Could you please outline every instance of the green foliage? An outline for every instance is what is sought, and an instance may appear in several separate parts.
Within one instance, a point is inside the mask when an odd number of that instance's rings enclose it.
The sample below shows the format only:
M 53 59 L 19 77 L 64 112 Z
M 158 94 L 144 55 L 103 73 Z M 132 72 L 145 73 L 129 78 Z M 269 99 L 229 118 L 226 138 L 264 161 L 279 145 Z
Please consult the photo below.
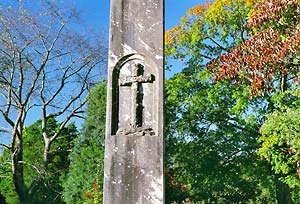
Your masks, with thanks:
M 41 125 L 41 119 L 36 122 L 24 130 L 24 177 L 27 188 L 31 190 L 30 192 L 31 202 L 34 203 L 52 204 L 54 202 L 58 204 L 63 203 L 62 198 L 62 184 L 66 177 L 68 171 L 69 163 L 68 155 L 72 147 L 72 140 L 78 136 L 78 132 L 73 122 L 62 130 L 57 141 L 52 144 L 49 154 L 49 161 L 47 175 L 43 178 L 40 171 L 43 167 L 43 145 Z M 18 198 L 13 188 L 9 152 L 6 150 L 0 158 L 0 164 L 3 168 L 0 169 L 0 171 L 5 172 L 4 176 L 1 180 L 0 191 L 5 197 L 7 203 L 13 204 L 18 203 Z M 50 134 L 54 134 L 56 129 L 61 125 L 53 118 L 49 118 L 47 122 Z
M 298 159 L 298 149 L 300 145 L 300 128 L 299 123 L 300 116 L 298 111 L 287 109 L 283 112 L 279 111 L 275 111 L 267 116 L 267 120 L 266 121 L 261 128 L 262 137 L 259 140 L 264 142 L 260 150 L 260 154 L 270 161 L 273 166 L 275 173 L 283 173 L 281 174 L 295 173 L 295 176 L 298 180 L 298 176 L 296 173 L 296 167 L 295 165 Z
M 247 34 L 248 29 L 247 26 L 247 18 L 249 12 L 253 6 L 252 1 L 246 0 L 240 0 L 236 1 L 228 0 L 215 0 L 212 4 L 198 5 L 195 7 L 188 10 L 186 16 L 183 17 L 180 25 L 174 27 L 173 29 L 166 31 L 165 37 L 166 47 L 166 56 L 190 62 L 195 59 L 198 62 L 204 61 L 205 63 L 225 52 L 229 51 L 233 47 L 241 43 L 248 37 Z
M 300 190 L 300 159 L 299 155 L 300 151 L 300 132 L 299 95 L 299 91 L 293 90 L 295 91 L 287 91 L 281 94 L 274 95 L 273 100 L 277 109 L 267 115 L 267 119 L 260 129 L 262 135 L 259 140 L 261 143 L 261 147 L 259 151 L 260 156 L 266 159 L 271 164 L 275 174 L 279 175 L 280 180 L 287 184 L 292 189 L 296 189 Z
M 188 11 L 186 16 L 182 19 L 182 23 L 166 33 L 166 55 L 170 58 L 178 59 L 184 62 L 186 66 L 181 73 L 177 74 L 166 82 L 166 197 L 166 203 L 187 203 L 191 202 L 196 203 L 276 203 L 274 178 L 270 171 L 270 166 L 257 155 L 258 145 L 257 140 L 260 136 L 259 129 L 264 120 L 264 116 L 268 110 L 269 98 L 259 97 L 252 99 L 248 98 L 250 88 L 245 85 L 234 84 L 229 81 L 224 81 L 213 82 L 213 77 L 205 68 L 208 61 L 228 51 L 248 38 L 247 17 L 255 1 L 241 0 L 237 1 L 225 0 L 216 0 L 212 4 L 196 6 Z
M 19 202 L 18 197 L 12 186 L 12 182 L 10 156 L 8 149 L 4 149 L 4 150 L 0 158 L 0 195 L 1 193 L 5 202 L 2 203 L 14 204 Z
M 248 90 L 244 87 L 232 87 L 230 83 L 225 81 L 213 84 L 208 80 L 210 76 L 206 71 L 196 70 L 188 68 L 166 82 L 167 112 L 166 143 L 166 197 L 167 203 L 175 202 L 180 203 L 184 200 L 188 199 L 197 203 L 276 203 L 273 196 L 275 190 L 271 175 L 266 165 L 256 154 L 258 146 L 256 141 L 259 136 L 258 129 L 261 117 L 260 113 L 265 111 L 263 107 L 256 107 L 262 99 L 248 100 Z
M 66 202 L 71 204 L 76 203 L 102 203 L 103 176 L 104 144 L 105 121 L 106 103 L 106 84 L 103 82 L 97 85 L 91 92 L 89 98 L 87 109 L 87 116 L 84 123 L 82 134 L 74 142 L 74 147 L 70 156 L 71 163 L 68 178 L 64 185 L 64 197 Z
M 64 198 L 67 203 L 84 203 L 89 202 L 96 197 L 96 199 L 102 198 L 102 187 L 103 165 L 103 161 L 104 157 L 103 154 L 104 150 L 103 146 L 99 140 L 102 135 L 93 135 L 93 137 L 84 138 L 86 137 L 81 136 L 74 142 L 74 148 L 70 156 L 71 163 L 70 170 L 68 177 L 64 186 Z M 100 203 L 98 202 L 91 202 L 94 203 Z
M 5 204 L 5 200 L 4 196 L 0 193 L 0 204 Z M 0 180 L 0 182 L 1 182 L 1 181 Z
M 261 145 L 259 152 L 260 156 L 266 159 L 272 168 L 275 180 L 277 190 L 277 203 L 284 203 L 299 202 L 299 190 L 300 164 L 298 156 L 299 152 L 299 104 L 299 91 L 295 90 L 299 85 L 299 62 L 298 58 L 299 42 L 300 36 L 298 31 L 299 23 L 298 17 L 300 5 L 298 0 L 289 0 L 285 1 L 277 0 L 260 0 L 252 2 L 256 3 L 254 7 L 245 10 L 249 17 L 247 20 L 248 40 L 244 40 L 214 59 L 207 65 L 207 69 L 215 75 L 214 81 L 228 80 L 235 84 L 243 87 L 248 86 L 250 96 L 263 96 L 267 101 L 263 103 L 269 107 L 267 109 L 269 114 L 265 115 L 266 120 L 261 129 L 262 136 L 259 136 L 259 141 Z M 220 3 L 227 0 L 214 1 Z M 225 13 L 230 12 L 231 8 L 225 11 Z M 229 19 L 235 16 L 231 15 Z

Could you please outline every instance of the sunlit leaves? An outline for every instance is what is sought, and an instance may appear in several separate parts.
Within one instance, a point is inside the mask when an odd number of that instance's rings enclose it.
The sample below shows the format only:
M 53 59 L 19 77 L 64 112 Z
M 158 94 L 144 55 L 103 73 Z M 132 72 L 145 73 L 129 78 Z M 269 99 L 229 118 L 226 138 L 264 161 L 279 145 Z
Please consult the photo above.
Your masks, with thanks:
M 292 24 L 299 20 L 299 12 L 300 2 L 297 0 L 261 0 L 254 8 L 250 13 L 249 26 L 253 28 L 257 28 L 268 25 L 277 27 L 282 26 L 288 27 Z
M 205 11 L 209 8 L 210 4 L 209 3 L 202 5 L 203 4 L 197 5 L 195 7 L 188 9 L 186 13 L 188 17 L 189 16 L 190 17 L 195 16 L 196 19 L 201 18 Z
M 267 120 L 261 128 L 262 137 L 260 139 L 262 146 L 259 151 L 259 154 L 266 159 L 271 163 L 274 171 L 278 174 L 283 175 L 282 178 L 285 183 L 289 184 L 290 187 L 295 187 L 295 185 L 300 185 L 300 122 L 300 115 L 299 110 L 295 110 L 288 108 L 283 111 L 276 111 L 268 115 Z
M 217 0 L 209 4 L 199 6 L 189 9 L 187 15 L 181 19 L 181 24 L 166 33 L 168 40 L 166 44 L 166 52 L 168 57 L 178 59 L 184 62 L 186 66 L 181 73 L 177 74 L 166 82 L 167 111 L 166 142 L 166 156 L 168 175 L 166 183 L 171 190 L 168 191 L 168 201 L 180 203 L 186 199 L 197 202 L 206 203 L 274 203 L 274 186 L 272 182 L 272 176 L 268 170 L 265 161 L 259 159 L 256 153 L 259 134 L 258 130 L 263 121 L 263 115 L 267 110 L 267 104 L 266 99 L 258 97 L 249 101 L 248 94 L 252 87 L 245 84 L 239 84 L 224 80 L 213 83 L 213 76 L 205 68 L 208 61 L 221 55 L 222 60 L 226 60 L 226 54 L 235 47 L 251 38 L 252 29 L 247 26 L 249 13 L 257 1 L 240 0 L 236 1 L 224 0 Z M 257 80 L 258 86 L 261 81 Z M 186 187 L 182 191 L 182 186 Z
M 175 26 L 173 29 L 166 31 L 165 36 L 165 44 L 168 45 L 174 43 L 178 38 L 179 40 L 180 34 L 180 30 L 183 28 L 180 26 Z
M 166 32 L 165 36 L 166 52 L 166 56 L 184 61 L 201 60 L 207 62 L 221 54 L 228 52 L 230 48 L 238 44 L 247 39 L 247 17 L 249 12 L 253 5 L 254 0 L 253 1 L 245 0 L 234 1 L 230 0 L 216 0 L 211 3 L 201 4 L 189 9 L 186 14 L 181 20 L 181 24 L 174 27 Z
M 272 188 L 269 186 L 266 188 L 259 188 L 258 185 L 263 179 L 266 183 L 271 182 L 266 175 L 266 169 L 260 165 L 255 152 L 256 148 L 256 139 L 258 136 L 257 125 L 257 118 L 254 113 L 259 111 L 259 108 L 253 107 L 253 115 L 249 114 L 246 117 L 245 112 L 249 111 L 253 104 L 248 99 L 248 90 L 241 87 L 232 87 L 228 81 L 224 81 L 213 84 L 209 81 L 210 75 L 205 70 L 201 71 L 190 67 L 166 81 L 166 92 L 167 100 L 166 109 L 167 113 L 166 154 L 166 166 L 168 170 L 166 183 L 168 195 L 166 200 L 180 202 L 188 198 L 192 201 L 201 201 L 204 203 L 230 203 L 240 201 L 246 203 L 252 199 L 257 199 L 256 203 L 264 202 L 260 197 L 262 191 L 270 192 Z M 267 203 L 271 201 L 273 197 L 265 196 Z M 264 174 L 264 178 L 259 177 Z
M 213 2 L 208 10 L 205 14 L 205 17 L 210 23 L 218 25 L 222 24 L 223 22 L 229 20 L 227 19 L 232 19 L 236 18 L 239 14 L 234 12 L 235 10 L 240 8 L 244 8 L 243 10 L 239 10 L 242 12 L 240 14 L 244 12 L 248 12 L 251 7 L 252 9 L 253 4 L 257 2 L 257 0 L 218 0 Z
M 299 71 L 298 66 L 298 62 L 294 60 L 300 54 L 300 38 L 299 25 L 300 27 L 299 11 L 300 5 L 298 1 L 288 0 L 285 1 L 274 0 L 270 1 L 259 1 L 254 8 L 249 14 L 250 18 L 248 24 L 249 28 L 253 30 L 255 34 L 247 40 L 227 53 L 220 55 L 220 57 L 211 61 L 208 65 L 208 69 L 215 74 L 215 80 L 223 80 L 221 79 L 231 80 L 238 84 L 243 83 L 248 84 L 251 88 L 250 95 L 261 95 L 268 91 L 270 92 L 276 89 L 274 82 L 285 76 L 296 77 Z

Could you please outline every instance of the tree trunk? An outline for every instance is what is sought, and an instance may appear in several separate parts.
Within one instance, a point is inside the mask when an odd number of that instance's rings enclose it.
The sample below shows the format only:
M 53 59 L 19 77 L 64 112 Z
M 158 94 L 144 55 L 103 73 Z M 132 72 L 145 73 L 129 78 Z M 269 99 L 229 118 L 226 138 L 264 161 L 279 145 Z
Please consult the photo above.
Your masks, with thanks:
M 20 204 L 25 204 L 29 203 L 27 188 L 26 188 L 24 180 L 23 158 L 23 142 L 21 137 L 23 137 L 20 135 L 15 137 L 17 138 L 16 139 L 15 143 L 16 147 L 14 152 L 11 153 L 12 157 L 12 169 L 13 181 L 15 189 L 20 201 Z
M 287 89 L 287 74 L 283 74 L 280 81 L 280 90 L 282 93 L 286 91 Z
M 290 195 L 290 190 L 287 184 L 284 183 L 279 180 L 279 176 L 277 175 L 275 176 L 276 190 L 276 195 L 277 203 L 280 204 L 292 204 L 291 193 Z
M 44 145 L 43 160 L 43 164 L 42 177 L 44 178 L 46 177 L 48 165 L 49 161 L 48 156 L 52 142 L 50 139 L 44 139 Z

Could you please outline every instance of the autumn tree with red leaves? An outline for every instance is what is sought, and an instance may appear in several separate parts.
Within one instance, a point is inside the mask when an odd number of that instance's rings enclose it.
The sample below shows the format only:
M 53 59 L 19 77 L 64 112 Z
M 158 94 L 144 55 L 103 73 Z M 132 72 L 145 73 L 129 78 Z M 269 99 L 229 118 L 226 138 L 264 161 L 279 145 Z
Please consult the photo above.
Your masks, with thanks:
M 213 176 L 205 175 L 204 179 L 209 181 L 203 185 L 199 185 L 201 176 L 195 172 L 213 172 L 206 161 L 215 161 L 214 166 L 221 164 L 228 147 L 218 147 L 220 158 L 211 155 L 213 147 L 209 142 L 209 135 L 217 132 L 222 140 L 221 145 L 225 141 L 235 142 L 248 145 L 254 155 L 247 157 L 252 163 L 261 162 L 253 169 L 246 163 L 240 164 L 236 163 L 232 166 L 243 166 L 256 178 L 261 172 L 255 175 L 255 170 L 269 168 L 263 178 L 269 177 L 268 185 L 251 183 L 255 186 L 266 186 L 266 189 L 256 189 L 261 195 L 256 197 L 255 203 L 298 203 L 300 187 L 300 137 L 300 123 L 298 119 L 300 110 L 299 72 L 300 12 L 300 0 L 216 0 L 211 3 L 191 8 L 181 20 L 181 24 L 166 32 L 165 39 L 167 62 L 170 58 L 181 60 L 186 66 L 181 73 L 176 75 L 166 82 L 167 108 L 172 114 L 167 115 L 166 154 L 176 162 L 170 166 L 179 185 L 174 185 L 170 176 L 169 181 L 172 188 L 178 187 L 176 192 L 180 192 L 180 184 L 187 184 L 186 194 L 194 201 L 202 199 L 203 203 L 225 203 L 231 199 L 216 190 L 212 195 L 207 196 L 206 202 L 204 192 L 208 192 L 216 187 L 212 184 L 215 177 L 220 182 L 226 183 L 231 175 L 226 173 L 226 179 L 217 176 L 218 172 L 214 172 Z M 240 196 L 235 192 L 225 190 L 227 186 L 234 186 L 239 182 L 235 181 L 221 188 L 223 192 L 234 197 L 234 203 L 241 197 L 241 202 L 246 203 L 247 192 L 238 184 L 238 193 L 246 193 Z M 189 155 L 185 155 L 189 151 L 198 151 L 204 156 L 191 164 L 186 164 Z M 213 124 L 213 128 L 208 128 L 203 136 L 201 130 L 205 130 L 205 124 Z M 180 144 L 172 135 L 183 138 Z M 168 191 L 168 198 L 175 200 L 178 193 L 173 197 Z M 218 143 L 217 137 L 212 137 L 212 144 Z M 269 194 L 269 201 L 260 196 Z M 182 165 L 186 174 L 180 173 L 176 168 L 183 170 Z M 177 150 L 171 155 L 167 154 L 172 151 L 170 147 Z M 221 165 L 218 169 L 225 170 L 225 166 Z M 233 130 L 229 139 L 227 133 Z M 254 130 L 248 133 L 250 126 Z M 207 152 L 202 151 L 208 146 Z M 230 159 L 235 159 L 239 156 L 234 156 Z M 220 111 L 214 116 L 215 111 Z M 200 188 L 205 185 L 205 190 Z M 235 124 L 231 123 L 234 118 Z M 199 166 L 204 168 L 199 170 Z M 247 187 L 251 186 L 250 182 Z
M 214 81 L 219 81 L 226 80 L 231 82 L 236 85 L 248 85 L 251 97 L 268 95 L 268 103 L 270 113 L 266 115 L 266 119 L 259 131 L 262 135 L 259 139 L 261 146 L 258 153 L 270 163 L 276 179 L 277 187 L 277 199 L 278 203 L 291 203 L 300 199 L 298 194 L 300 184 L 299 167 L 300 157 L 298 153 L 300 148 L 299 129 L 300 124 L 297 119 L 299 114 L 300 101 L 298 83 L 299 85 L 300 41 L 300 2 L 297 0 L 262 0 L 257 3 L 249 14 L 248 25 L 249 32 L 248 34 L 249 38 L 239 45 L 227 52 L 222 54 L 217 58 L 210 61 L 206 68 L 214 74 Z
M 247 83 L 251 88 L 250 95 L 262 95 L 267 92 L 273 92 L 277 90 L 282 92 L 287 89 L 288 84 L 299 81 L 297 74 L 299 73 L 300 33 L 300 9 L 300 2 L 297 0 L 261 0 L 249 14 L 248 25 L 251 32 L 247 35 L 252 36 L 246 41 L 229 52 L 222 55 L 217 59 L 212 59 L 206 68 L 215 74 L 215 80 L 220 80 L 224 79 L 231 80 L 236 84 Z
M 165 33 L 165 39 L 167 62 L 167 68 L 173 69 L 177 64 L 168 64 L 168 60 L 180 60 L 184 65 L 184 69 L 166 82 L 166 133 L 165 137 L 166 155 L 166 203 L 276 203 L 276 188 L 273 177 L 266 162 L 257 155 L 258 146 L 257 139 L 261 136 L 258 130 L 262 123 L 261 117 L 266 111 L 261 102 L 265 98 L 257 97 L 250 101 L 248 97 L 249 87 L 243 84 L 234 88 L 229 80 L 220 80 L 212 83 L 213 75 L 206 70 L 206 64 L 211 60 L 245 42 L 252 31 L 248 26 L 248 13 L 253 10 L 253 4 L 257 0 L 216 0 L 210 3 L 196 6 L 188 10 L 186 15 L 181 19 L 181 23 Z

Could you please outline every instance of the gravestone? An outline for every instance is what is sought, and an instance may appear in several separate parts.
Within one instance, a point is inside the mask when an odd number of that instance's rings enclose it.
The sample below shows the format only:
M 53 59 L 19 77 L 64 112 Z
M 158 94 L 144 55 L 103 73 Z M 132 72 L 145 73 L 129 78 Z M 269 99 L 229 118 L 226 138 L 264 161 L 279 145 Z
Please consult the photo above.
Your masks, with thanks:
M 108 89 L 105 152 L 104 189 L 104 204 L 164 204 L 163 154 L 163 104 L 164 72 L 163 67 L 164 59 L 163 38 L 164 0 L 111 0 L 110 44 L 109 49 L 108 72 Z

